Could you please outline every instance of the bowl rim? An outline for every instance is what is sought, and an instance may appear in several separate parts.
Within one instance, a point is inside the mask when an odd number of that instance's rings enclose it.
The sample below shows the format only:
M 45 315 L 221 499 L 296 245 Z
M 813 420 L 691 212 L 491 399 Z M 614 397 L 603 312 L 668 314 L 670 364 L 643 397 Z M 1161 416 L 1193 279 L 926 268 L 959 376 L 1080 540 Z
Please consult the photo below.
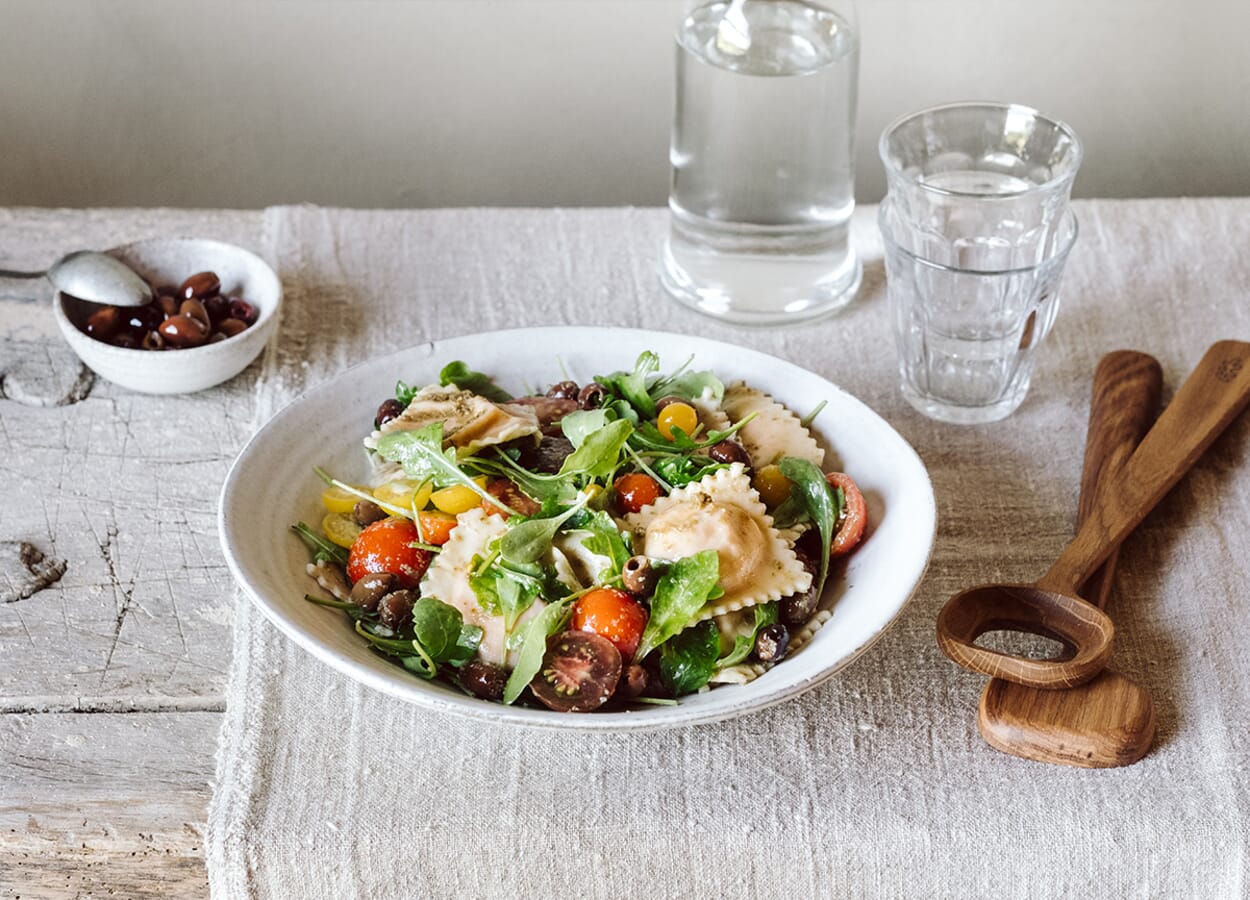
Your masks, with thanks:
M 282 303 L 284 294 L 281 281 L 273 267 L 255 252 L 244 247 L 215 239 L 187 237 L 140 239 L 100 251 L 116 258 L 128 250 L 142 246 L 191 244 L 208 245 L 248 259 L 258 265 L 263 278 L 273 281 L 274 297 L 272 304 L 262 305 L 252 300 L 247 301 L 258 307 L 257 321 L 240 333 L 223 341 L 187 348 L 176 348 L 177 354 L 173 359 L 186 360 L 194 356 L 201 360 L 213 353 L 226 353 L 244 343 L 247 338 L 266 334 Z M 71 299 L 81 303 L 88 303 L 54 289 L 53 308 L 56 321 L 71 342 L 81 340 L 104 356 L 114 356 L 118 359 L 133 358 L 140 354 L 145 358 L 165 358 L 166 354 L 140 348 L 126 348 L 104 342 L 85 333 L 74 324 L 66 310 L 66 302 Z
M 421 689 L 425 683 L 402 681 L 393 673 L 371 668 L 339 654 L 332 646 L 302 629 L 280 604 L 267 598 L 260 586 L 254 584 L 235 553 L 228 515 L 245 497 L 241 494 L 239 473 L 249 468 L 265 441 L 292 418 L 302 414 L 304 404 L 335 389 L 344 380 L 365 367 L 393 365 L 418 353 L 422 359 L 432 359 L 444 343 L 472 339 L 509 337 L 523 346 L 534 346 L 539 337 L 556 331 L 640 339 L 662 333 L 644 329 L 591 326 L 540 326 L 478 332 L 431 340 L 358 363 L 292 398 L 253 434 L 232 463 L 219 494 L 217 524 L 220 544 L 230 572 L 241 589 L 270 622 L 306 652 L 341 675 L 415 706 L 488 724 L 546 729 L 607 732 L 644 732 L 716 722 L 781 704 L 823 683 L 857 659 L 890 630 L 914 597 L 931 562 L 937 531 L 937 506 L 932 481 L 920 455 L 892 425 L 858 398 L 827 379 L 803 367 L 767 353 L 709 338 L 698 337 L 700 344 L 747 353 L 774 364 L 802 371 L 824 382 L 847 402 L 885 427 L 897 439 L 898 449 L 919 472 L 923 487 L 919 520 L 927 539 L 922 560 L 912 566 L 905 593 L 893 613 L 858 645 L 839 659 L 788 685 L 763 695 L 703 708 L 680 706 L 575 715 L 548 710 L 504 705 L 466 696 Z

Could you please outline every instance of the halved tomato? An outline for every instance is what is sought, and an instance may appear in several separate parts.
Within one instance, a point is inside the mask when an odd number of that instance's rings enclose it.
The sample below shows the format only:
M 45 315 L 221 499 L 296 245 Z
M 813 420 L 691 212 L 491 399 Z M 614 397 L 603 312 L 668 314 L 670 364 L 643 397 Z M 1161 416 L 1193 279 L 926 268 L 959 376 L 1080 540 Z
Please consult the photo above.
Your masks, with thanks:
M 868 521 L 867 506 L 862 493 L 852 478 L 844 473 L 832 472 L 826 474 L 826 480 L 832 488 L 842 488 L 845 499 L 841 515 L 835 526 L 835 531 L 830 550 L 831 556 L 835 557 L 845 555 L 857 546 L 863 536 Z
M 566 631 L 550 640 L 539 671 L 530 684 L 531 690 L 540 701 L 553 710 L 564 712 L 589 712 L 603 705 L 614 693 L 622 673 L 622 660 L 619 652 L 611 642 L 593 633 L 578 631 Z

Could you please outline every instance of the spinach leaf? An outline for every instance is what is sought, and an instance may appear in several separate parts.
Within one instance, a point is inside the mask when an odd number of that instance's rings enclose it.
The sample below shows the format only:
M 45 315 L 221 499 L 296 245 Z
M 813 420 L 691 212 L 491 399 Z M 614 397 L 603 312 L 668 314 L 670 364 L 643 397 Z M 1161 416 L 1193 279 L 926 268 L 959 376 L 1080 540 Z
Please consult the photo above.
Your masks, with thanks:
M 395 399 L 406 407 L 410 404 L 420 390 L 419 386 L 410 386 L 400 379 L 396 384 L 395 391 Z
M 437 488 L 455 485 L 465 485 L 482 497 L 503 508 L 508 509 L 502 501 L 491 496 L 458 466 L 454 448 L 442 449 L 443 422 L 437 422 L 415 430 L 393 432 L 382 436 L 377 442 L 377 452 L 382 458 L 399 463 L 410 478 L 419 481 L 431 480 Z
M 435 598 L 424 597 L 419 598 L 412 611 L 412 626 L 416 641 L 420 643 L 430 659 L 437 663 L 446 660 L 453 654 L 461 636 L 463 617 L 459 610 Z
M 565 604 L 553 603 L 543 609 L 527 623 L 524 631 L 516 664 L 506 683 L 503 700 L 506 705 L 515 702 L 534 677 L 539 673 L 546 650 L 548 638 L 560 630 L 569 607 Z
M 590 535 L 582 540 L 582 544 L 588 551 L 610 559 L 610 565 L 606 572 L 609 577 L 620 572 L 632 554 L 627 543 L 627 535 L 623 535 L 609 514 L 601 509 L 593 512 L 584 511 L 573 523 L 576 528 L 589 531 Z M 603 578 L 605 573 L 600 572 L 598 580 Z
M 620 465 L 620 454 L 634 428 L 627 420 L 621 419 L 609 423 L 602 428 L 587 435 L 580 446 L 565 459 L 557 476 L 562 478 L 574 475 L 584 475 L 593 478 L 609 478 Z
M 720 649 L 720 637 L 719 630 L 714 622 L 709 620 L 682 631 L 662 646 L 659 664 L 661 678 L 674 696 L 691 693 L 706 685 L 716 668 Z
M 648 393 L 647 376 L 657 371 L 659 367 L 659 358 L 652 351 L 645 351 L 638 357 L 633 372 L 618 372 L 605 376 L 596 376 L 595 380 L 614 391 L 633 406 L 642 418 L 650 419 L 656 416 L 655 402 Z
M 461 389 L 470 391 L 495 402 L 506 402 L 513 399 L 511 394 L 494 384 L 490 376 L 472 370 L 463 361 L 452 361 L 440 371 L 440 385 L 445 386 L 453 384 Z
M 841 505 L 838 497 L 831 489 L 822 471 L 810 461 L 786 456 L 778 464 L 783 475 L 791 481 L 791 497 L 797 498 L 806 509 L 808 515 L 817 526 L 821 540 L 821 559 L 817 589 L 818 596 L 822 591 L 827 577 L 831 544 L 834 528 L 840 514 Z
M 564 435 L 572 444 L 574 448 L 579 448 L 589 435 L 605 427 L 611 420 L 608 410 L 600 408 L 591 410 L 578 410 L 565 415 L 560 421 L 561 429 Z
M 343 566 L 347 565 L 349 555 L 347 549 L 334 544 L 303 522 L 300 522 L 290 527 L 314 553 L 314 562 L 332 562 Z
M 687 400 L 694 400 L 706 397 L 713 399 L 719 404 L 723 399 L 725 387 L 722 381 L 713 373 L 709 371 L 686 372 L 666 380 L 662 380 L 653 385 L 648 394 L 657 400 L 664 396 L 675 396 Z
M 777 622 L 779 617 L 779 604 L 775 601 L 753 606 L 754 618 L 753 627 L 748 634 L 736 636 L 734 646 L 727 655 L 716 661 L 715 668 L 721 669 L 736 665 L 744 661 L 754 649 L 756 637 L 761 629 Z
M 635 658 L 641 660 L 653 650 L 682 630 L 705 603 L 716 586 L 719 576 L 719 563 L 717 551 L 709 549 L 675 561 L 660 578 L 652 599 L 651 614 L 643 633 Z
M 559 527 L 580 510 L 588 499 L 588 495 L 582 495 L 583 499 L 559 515 L 549 518 L 535 518 L 529 519 L 509 528 L 500 539 L 499 547 L 502 558 L 510 564 L 523 565 L 537 562 L 541 558 L 551 549 L 552 541 Z

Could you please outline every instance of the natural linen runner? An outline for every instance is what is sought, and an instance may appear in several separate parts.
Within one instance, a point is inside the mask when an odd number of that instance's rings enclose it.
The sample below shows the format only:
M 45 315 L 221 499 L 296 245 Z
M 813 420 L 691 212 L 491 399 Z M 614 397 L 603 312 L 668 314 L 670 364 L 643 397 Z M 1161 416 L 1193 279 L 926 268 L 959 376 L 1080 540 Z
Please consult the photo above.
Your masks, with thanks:
M 1084 771 L 1023 761 L 990 750 L 976 734 L 975 711 L 983 679 L 951 665 L 934 646 L 934 617 L 947 596 L 966 584 L 1038 577 L 1072 534 L 1092 371 L 1102 353 L 1122 346 L 1152 352 L 1162 362 L 1170 394 L 1215 339 L 1250 334 L 1250 201 L 1080 202 L 1081 238 L 1069 266 L 1058 324 L 1043 350 L 1031 394 L 1010 420 L 977 428 L 935 424 L 910 411 L 899 395 L 874 209 L 858 211 L 853 236 L 866 261 L 862 297 L 839 318 L 799 328 L 752 331 L 721 326 L 676 306 L 657 285 L 655 259 L 667 216 L 659 210 L 353 212 L 301 207 L 268 211 L 269 252 L 288 291 L 280 334 L 264 363 L 258 424 L 303 390 L 374 354 L 437 338 L 518 325 L 610 324 L 706 335 L 777 354 L 839 383 L 888 418 L 918 450 L 932 474 L 939 507 L 939 532 L 931 567 L 914 601 L 881 641 L 830 682 L 791 703 L 724 723 L 657 733 L 613 736 L 501 728 L 427 712 L 365 689 L 311 658 L 238 597 L 234 653 L 207 843 L 212 890 L 216 898 L 597 897 L 1175 897 L 1238 898 L 1250 895 L 1250 729 L 1250 663 L 1241 641 L 1250 610 L 1250 418 L 1238 421 L 1129 541 L 1109 609 L 1118 627 L 1113 666 L 1148 687 L 1157 703 L 1159 734 L 1153 753 L 1129 769 Z M 360 434 L 318 435 L 310 422 L 310 440 L 357 441 Z

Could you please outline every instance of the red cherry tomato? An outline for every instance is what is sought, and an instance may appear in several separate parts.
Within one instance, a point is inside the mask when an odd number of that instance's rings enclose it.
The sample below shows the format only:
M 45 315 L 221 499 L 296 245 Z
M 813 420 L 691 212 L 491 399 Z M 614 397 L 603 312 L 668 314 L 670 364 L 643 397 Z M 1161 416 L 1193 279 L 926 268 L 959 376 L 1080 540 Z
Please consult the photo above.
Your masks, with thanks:
M 863 536 L 867 523 L 868 516 L 866 503 L 862 493 L 851 477 L 843 473 L 826 473 L 826 480 L 832 488 L 842 488 L 845 499 L 841 515 L 835 526 L 835 532 L 831 545 L 830 554 L 834 557 L 845 555 L 857 546 Z
M 613 486 L 616 494 L 617 505 L 623 513 L 636 513 L 646 506 L 655 502 L 661 493 L 658 483 L 648 475 L 641 473 L 631 473 L 618 478 Z
M 416 527 L 409 519 L 387 518 L 371 524 L 362 531 L 350 548 L 347 573 L 353 584 L 366 574 L 388 572 L 396 576 L 401 588 L 415 588 L 428 567 L 432 557 L 431 553 L 408 545 L 419 540 Z
M 646 610 L 626 592 L 611 588 L 599 588 L 584 595 L 575 602 L 570 626 L 571 630 L 595 633 L 611 642 L 626 662 L 632 659 L 639 645 L 648 617 Z

